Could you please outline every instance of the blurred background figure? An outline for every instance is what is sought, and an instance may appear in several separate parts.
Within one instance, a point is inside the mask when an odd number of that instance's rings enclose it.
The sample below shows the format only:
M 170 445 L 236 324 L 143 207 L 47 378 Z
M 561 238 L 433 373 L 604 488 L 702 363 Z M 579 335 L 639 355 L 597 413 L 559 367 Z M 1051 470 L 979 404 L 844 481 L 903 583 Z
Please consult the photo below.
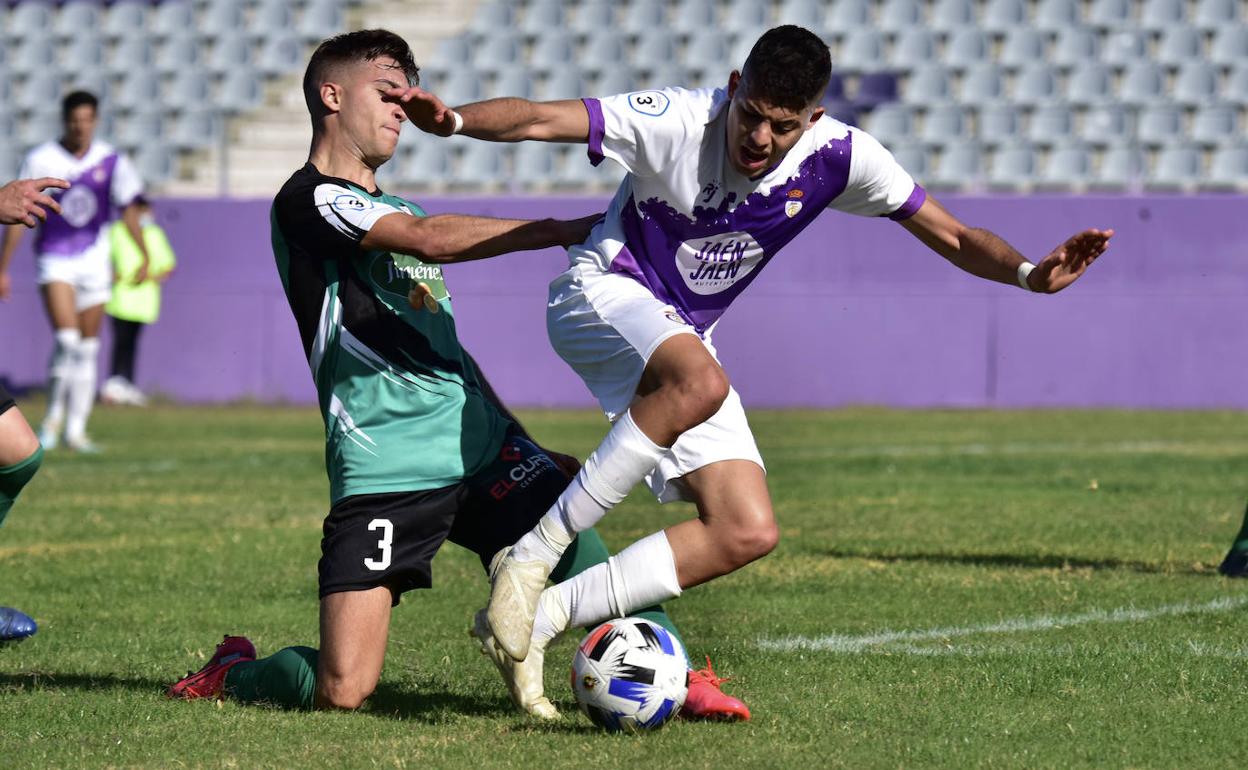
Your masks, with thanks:
M 109 375 L 100 392 L 101 400 L 107 403 L 141 406 L 147 405 L 147 397 L 135 384 L 135 370 L 139 338 L 144 326 L 156 322 L 160 311 L 161 287 L 175 268 L 176 258 L 164 230 L 156 223 L 150 202 L 141 195 L 131 203 L 137 210 L 147 261 L 147 271 L 143 276 L 144 254 L 124 221 L 116 221 L 108 230 L 114 277 L 113 295 L 104 309 L 111 318 L 113 345 Z
M 63 437 L 68 449 L 84 452 L 99 451 L 85 431 L 95 397 L 100 328 L 104 306 L 111 294 L 112 272 L 108 250 L 108 228 L 117 210 L 136 241 L 140 241 L 138 208 L 132 204 L 142 190 L 142 183 L 131 161 L 107 143 L 94 139 L 98 120 L 98 100 L 91 92 L 71 91 L 61 104 L 62 137 L 35 146 L 26 156 L 20 177 L 55 177 L 69 180 L 71 187 L 55 195 L 61 208 L 37 228 L 35 248 L 41 297 L 55 336 L 48 377 L 48 407 L 38 438 L 45 449 L 54 449 Z M 22 237 L 23 225 L 10 225 L 4 237 L 0 264 L 8 264 Z M 147 255 L 141 242 L 142 262 L 138 279 L 143 280 L 147 271 Z

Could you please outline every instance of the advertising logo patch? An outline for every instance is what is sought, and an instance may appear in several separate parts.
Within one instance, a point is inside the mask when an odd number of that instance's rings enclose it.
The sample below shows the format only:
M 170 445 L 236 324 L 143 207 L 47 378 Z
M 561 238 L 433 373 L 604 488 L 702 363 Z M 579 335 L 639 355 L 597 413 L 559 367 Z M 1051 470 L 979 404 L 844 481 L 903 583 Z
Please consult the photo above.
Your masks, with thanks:
M 748 232 L 737 231 L 688 240 L 681 244 L 675 255 L 679 273 L 686 286 L 697 295 L 710 295 L 724 291 L 750 274 L 765 255 L 761 246 Z

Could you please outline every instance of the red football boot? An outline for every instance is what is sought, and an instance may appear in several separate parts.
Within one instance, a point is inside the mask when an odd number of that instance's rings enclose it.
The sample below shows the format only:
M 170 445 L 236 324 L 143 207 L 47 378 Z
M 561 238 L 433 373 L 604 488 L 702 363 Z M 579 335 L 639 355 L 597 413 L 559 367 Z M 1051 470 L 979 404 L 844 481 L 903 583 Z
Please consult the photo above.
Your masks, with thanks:
M 690 670 L 687 696 L 679 716 L 685 719 L 729 721 L 745 721 L 751 718 L 750 710 L 741 700 L 725 694 L 719 686 L 731 678 L 716 677 L 708 655 L 706 668 L 699 670 Z
M 251 641 L 242 636 L 225 636 L 206 665 L 196 672 L 191 672 L 168 689 L 166 695 L 171 698 L 188 699 L 220 696 L 223 688 L 225 676 L 229 669 L 239 662 L 256 660 L 256 651 Z

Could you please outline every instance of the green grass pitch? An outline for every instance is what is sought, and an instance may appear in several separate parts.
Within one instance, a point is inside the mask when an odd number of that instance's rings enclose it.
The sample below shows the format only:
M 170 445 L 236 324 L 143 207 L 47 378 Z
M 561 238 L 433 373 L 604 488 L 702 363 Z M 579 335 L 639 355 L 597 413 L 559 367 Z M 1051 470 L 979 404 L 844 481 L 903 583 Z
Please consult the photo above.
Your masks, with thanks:
M 760 412 L 753 416 L 783 534 L 778 551 L 739 573 L 690 591 L 669 606 L 696 660 L 707 653 L 756 715 L 745 725 L 674 723 L 657 734 L 630 737 L 601 734 L 575 710 L 567 680 L 574 642 L 567 638 L 550 653 L 546 687 L 565 715 L 557 724 L 536 724 L 514 713 L 490 663 L 473 648 L 465 630 L 488 590 L 474 558 L 449 545 L 435 561 L 435 590 L 410 594 L 395 612 L 387 663 L 378 693 L 359 713 L 297 713 L 225 703 L 166 701 L 161 690 L 188 669 L 198 668 L 225 632 L 247 634 L 265 654 L 288 644 L 316 644 L 316 559 L 326 500 L 320 421 L 313 410 L 247 406 L 191 409 L 160 406 L 141 411 L 100 409 L 93 426 L 107 453 L 87 458 L 53 452 L 0 531 L 0 602 L 28 610 L 42 625 L 34 639 L 0 649 L 0 765 L 5 767 L 580 768 L 600 766 L 684 768 L 1061 767 L 1237 767 L 1248 741 L 1241 722 L 1248 678 L 1248 584 L 1220 578 L 1214 568 L 1239 524 L 1248 478 L 1248 413 L 888 411 Z M 584 456 L 606 430 L 599 415 L 531 411 L 523 415 L 537 438 L 552 447 Z M 661 507 L 638 492 L 606 520 L 602 533 L 614 548 L 692 513 L 687 506 Z M 26 404 L 32 422 L 42 406 Z

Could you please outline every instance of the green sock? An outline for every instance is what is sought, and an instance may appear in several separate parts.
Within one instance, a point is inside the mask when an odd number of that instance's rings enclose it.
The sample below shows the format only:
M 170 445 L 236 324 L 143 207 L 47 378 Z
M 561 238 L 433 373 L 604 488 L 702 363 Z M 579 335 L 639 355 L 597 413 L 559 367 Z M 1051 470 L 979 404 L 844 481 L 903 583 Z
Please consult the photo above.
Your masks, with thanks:
M 551 581 L 558 583 L 607 560 L 610 554 L 605 544 L 595 530 L 591 528 L 579 534 L 551 573 Z M 673 634 L 683 647 L 684 641 L 674 623 L 661 606 L 653 606 L 631 613 L 632 616 L 644 618 L 661 626 Z
M 1248 510 L 1246 508 L 1243 522 L 1232 547 L 1231 551 L 1248 551 Z
M 32 478 L 40 466 L 44 453 L 41 445 L 27 458 L 13 465 L 0 468 L 0 525 L 2 525 L 9 511 L 15 502 L 21 490 Z
M 244 703 L 266 704 L 295 709 L 312 709 L 314 701 L 318 652 L 312 648 L 299 646 L 285 648 L 266 658 L 239 663 L 230 668 L 225 677 L 224 690 L 227 696 Z

